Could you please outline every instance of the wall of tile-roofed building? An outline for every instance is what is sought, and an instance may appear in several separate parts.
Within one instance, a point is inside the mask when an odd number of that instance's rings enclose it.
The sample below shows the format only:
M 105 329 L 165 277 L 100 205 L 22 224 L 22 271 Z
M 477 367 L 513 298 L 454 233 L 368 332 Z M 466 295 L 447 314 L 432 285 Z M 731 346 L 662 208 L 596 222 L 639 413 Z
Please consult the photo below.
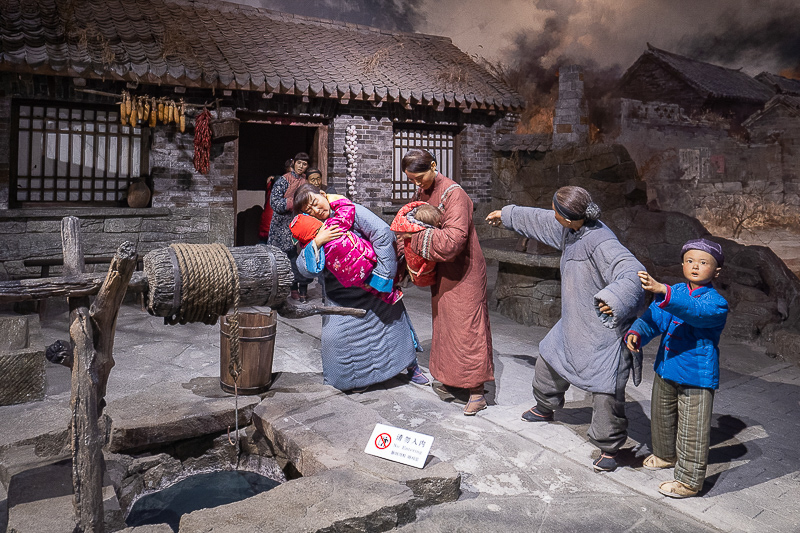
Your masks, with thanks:
M 150 168 L 154 189 L 151 207 L 139 209 L 106 207 L 92 208 L 73 207 L 8 209 L 10 145 L 11 96 L 1 96 L 0 101 L 0 280 L 40 275 L 39 267 L 24 267 L 23 260 L 31 258 L 61 257 L 60 220 L 69 215 L 80 218 L 85 245 L 85 256 L 111 256 L 120 244 L 126 240 L 134 243 L 139 254 L 177 242 L 200 243 L 220 242 L 233 245 L 233 202 L 231 192 L 234 174 L 235 144 L 212 145 L 211 168 L 205 176 L 193 170 L 193 135 L 176 133 L 174 127 L 158 126 L 153 130 L 150 154 Z M 95 102 L 108 103 L 100 97 L 74 92 L 70 79 L 15 75 L 3 77 L 0 87 L 4 94 L 23 98 L 44 97 L 52 101 Z M 105 265 L 90 266 L 86 269 L 106 269 Z M 56 267 L 51 270 L 56 275 L 60 269 Z
M 790 206 L 796 211 L 800 206 L 800 180 L 792 170 L 798 167 L 797 158 L 780 143 L 749 143 L 730 134 L 729 129 L 719 124 L 689 119 L 682 110 L 663 104 L 623 100 L 622 104 L 620 131 L 614 142 L 625 145 L 647 183 L 648 195 L 652 205 L 664 210 L 677 211 L 695 217 L 708 224 L 713 223 L 713 211 L 730 204 L 731 196 L 750 195 L 780 205 Z
M 346 186 L 345 129 L 352 124 L 356 128 L 359 149 L 358 162 L 357 192 L 353 199 L 358 202 L 377 211 L 392 204 L 393 134 L 393 122 L 387 111 L 380 108 L 351 106 L 348 111 L 336 117 L 333 121 L 329 138 L 329 157 L 328 182 L 333 183 L 339 193 L 345 193 Z M 514 115 L 510 117 L 493 117 L 491 121 L 483 117 L 464 121 L 459 136 L 460 171 L 459 182 L 477 205 L 491 201 L 490 193 L 494 153 L 491 145 L 501 129 L 504 133 L 514 128 L 519 117 Z M 420 124 L 429 127 L 458 125 L 443 116 Z
M 140 255 L 173 242 L 219 242 L 232 245 L 234 232 L 233 190 L 236 161 L 236 143 L 212 144 L 210 171 L 203 175 L 193 169 L 192 111 L 187 116 L 187 134 L 178 133 L 174 126 L 156 126 L 150 133 L 148 181 L 153 193 L 150 207 L 141 209 L 122 207 L 84 208 L 78 207 L 9 209 L 9 183 L 11 96 L 0 96 L 0 279 L 38 276 L 38 268 L 23 267 L 23 259 L 61 256 L 60 219 L 68 214 L 80 217 L 86 237 L 86 255 L 112 255 L 118 245 L 127 240 L 134 242 Z M 233 97 L 234 107 L 222 108 L 223 115 L 230 116 L 241 110 L 268 114 L 274 117 L 307 117 L 312 123 L 328 121 L 328 181 L 336 186 L 338 193 L 346 193 L 345 128 L 350 125 L 356 126 L 359 146 L 359 164 L 355 200 L 379 213 L 392 213 L 392 183 L 394 122 L 410 120 L 426 127 L 459 126 L 459 181 L 476 204 L 476 224 L 482 220 L 489 207 L 494 152 L 491 144 L 498 134 L 513 131 L 519 118 L 514 114 L 463 113 L 453 107 L 440 112 L 429 108 L 409 110 L 390 104 L 383 107 L 352 101 L 346 105 L 327 101 L 304 103 L 288 95 L 269 99 L 249 99 L 245 93 Z M 28 75 L 2 75 L 0 79 L 0 94 L 62 102 L 110 104 L 115 102 L 113 98 L 78 92 L 71 78 Z M 94 83 L 91 88 L 117 94 L 126 87 L 117 82 Z M 172 95 L 172 87 L 152 88 L 157 95 Z

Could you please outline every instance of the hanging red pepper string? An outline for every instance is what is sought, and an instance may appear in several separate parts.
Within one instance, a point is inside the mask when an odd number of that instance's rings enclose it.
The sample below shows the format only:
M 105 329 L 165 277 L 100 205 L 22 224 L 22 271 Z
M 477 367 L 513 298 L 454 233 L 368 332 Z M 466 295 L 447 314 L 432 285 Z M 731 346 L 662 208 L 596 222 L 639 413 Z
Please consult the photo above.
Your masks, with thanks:
M 205 108 L 202 113 L 195 119 L 194 147 L 194 166 L 197 171 L 204 174 L 208 172 L 210 165 L 211 132 L 208 124 L 212 114 Z

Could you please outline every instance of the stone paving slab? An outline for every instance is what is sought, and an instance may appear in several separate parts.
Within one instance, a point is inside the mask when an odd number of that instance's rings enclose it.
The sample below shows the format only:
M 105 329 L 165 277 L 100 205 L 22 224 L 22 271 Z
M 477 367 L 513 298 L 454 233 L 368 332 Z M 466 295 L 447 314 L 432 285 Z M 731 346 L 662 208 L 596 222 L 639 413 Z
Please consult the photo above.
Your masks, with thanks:
M 630 517 L 630 531 L 662 531 L 665 524 L 677 530 L 748 532 L 800 530 L 800 402 L 800 366 L 767 357 L 763 349 L 723 338 L 721 387 L 715 398 L 709 473 L 702 497 L 676 501 L 657 494 L 658 482 L 672 478 L 670 471 L 645 472 L 635 461 L 649 443 L 649 419 L 653 348 L 647 351 L 642 385 L 627 388 L 631 438 L 625 447 L 632 462 L 610 474 L 595 474 L 589 464 L 596 450 L 586 442 L 588 395 L 574 388 L 568 392 L 566 408 L 556 416 L 556 424 L 534 425 L 519 421 L 520 414 L 532 405 L 531 382 L 538 343 L 548 330 L 522 326 L 491 312 L 497 382 L 487 387 L 491 406 L 471 419 L 463 416 L 459 405 L 443 402 L 429 389 L 394 381 L 361 394 L 344 395 L 321 384 L 319 353 L 320 318 L 312 317 L 298 321 L 279 318 L 274 370 L 282 373 L 264 404 L 292 394 L 315 405 L 294 414 L 308 416 L 295 426 L 281 421 L 280 412 L 272 419 L 275 426 L 299 442 L 303 426 L 325 434 L 306 437 L 313 447 L 328 443 L 345 451 L 357 450 L 363 460 L 390 463 L 363 454 L 362 436 L 353 429 L 361 423 L 368 434 L 376 421 L 437 436 L 431 453 L 440 462 L 426 466 L 449 465 L 462 475 L 459 501 L 417 510 L 417 521 L 404 526 L 413 531 L 466 531 L 470 523 L 488 532 L 494 522 L 505 527 L 507 514 L 524 516 L 526 528 L 559 531 L 557 517 L 569 525 L 574 514 L 574 531 L 595 531 L 591 510 L 604 509 L 606 514 Z M 116 365 L 109 380 L 109 404 L 169 383 L 164 389 L 186 397 L 204 388 L 208 394 L 219 375 L 219 327 L 206 325 L 166 326 L 134 305 L 126 305 L 120 314 L 115 350 Z M 47 396 L 43 402 L 0 408 L 0 446 L 52 442 L 67 429 L 69 393 L 68 370 L 48 365 Z M 404 301 L 423 346 L 430 347 L 430 296 L 422 289 L 408 288 Z M 337 411 L 361 413 L 340 428 L 323 417 L 324 403 L 336 397 Z M 60 315 L 42 323 L 45 342 L 65 337 L 66 320 Z M 310 479 L 337 469 L 333 460 L 325 457 L 317 474 L 300 480 Z M 295 501 L 286 512 L 299 513 L 305 508 Z M 418 358 L 426 367 L 428 353 Z M 626 530 L 613 523 L 610 530 Z
M 196 511 L 182 517 L 180 525 L 180 533 L 245 533 L 339 531 L 387 531 L 396 525 L 411 522 L 415 516 L 414 494 L 410 488 L 363 471 L 350 468 L 342 468 L 323 471 L 316 475 L 295 480 L 243 501 L 215 508 Z
M 205 380 L 203 387 L 193 387 L 187 384 L 168 382 L 159 383 L 121 399 L 110 402 L 105 411 L 112 421 L 110 437 L 107 449 L 112 452 L 131 451 L 177 441 L 197 436 L 224 432 L 228 430 L 235 431 L 236 417 L 236 406 L 229 395 L 220 393 L 218 379 Z M 249 425 L 254 407 L 262 400 L 259 396 L 240 396 L 238 400 L 238 424 L 240 428 Z

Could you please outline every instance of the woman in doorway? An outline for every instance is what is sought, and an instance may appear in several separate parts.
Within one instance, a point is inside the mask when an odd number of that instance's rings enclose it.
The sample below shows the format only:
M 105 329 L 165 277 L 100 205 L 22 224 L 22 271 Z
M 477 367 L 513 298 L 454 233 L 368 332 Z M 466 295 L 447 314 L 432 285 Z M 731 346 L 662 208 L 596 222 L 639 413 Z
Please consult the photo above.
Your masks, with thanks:
M 327 305 L 349 307 L 367 310 L 365 317 L 322 315 L 321 357 L 322 356 L 324 382 L 342 391 L 362 392 L 369 386 L 380 383 L 405 372 L 408 380 L 421 385 L 429 383 L 417 363 L 416 354 L 419 344 L 402 300 L 392 304 L 383 301 L 380 296 L 357 286 L 345 288 L 325 266 L 324 245 L 342 236 L 344 232 L 339 226 L 323 226 L 301 252 L 296 264 L 302 276 L 319 278 Z M 377 262 L 366 282 L 370 287 L 385 293 L 393 289 L 397 268 L 396 240 L 394 234 L 382 219 L 363 206 L 355 204 L 355 216 L 351 231 L 370 242 L 377 257 Z M 332 215 L 332 209 L 327 196 L 311 184 L 300 186 L 295 196 L 296 206 L 303 206 L 303 212 L 325 221 Z
M 410 245 L 413 251 L 425 259 L 436 261 L 436 282 L 431 286 L 433 326 L 433 335 L 430 356 L 430 373 L 445 387 L 469 390 L 469 399 L 463 413 L 469 417 L 486 408 L 487 404 L 484 394 L 484 382 L 494 381 L 491 337 L 487 301 L 486 264 L 472 220 L 473 203 L 464 190 L 456 183 L 438 172 L 436 159 L 427 151 L 414 149 L 407 152 L 402 160 L 401 169 L 418 188 L 414 199 L 427 202 L 443 211 L 440 228 L 430 228 L 411 235 Z
M 280 175 L 267 176 L 265 191 L 265 202 L 261 217 L 259 228 L 259 242 L 263 244 L 268 244 L 269 232 L 273 215 L 273 210 L 271 204 L 271 194 L 275 181 L 282 176 Z M 287 159 L 284 165 L 284 173 L 290 172 L 292 163 L 292 159 Z
M 267 244 L 274 246 L 286 253 L 292 264 L 294 280 L 291 286 L 291 297 L 301 302 L 307 302 L 307 288 L 310 280 L 302 276 L 296 268 L 297 248 L 292 239 L 290 224 L 293 217 L 293 196 L 298 187 L 306 182 L 305 172 L 309 165 L 310 158 L 306 152 L 299 152 L 291 161 L 291 167 L 289 171 L 274 182 L 269 198 L 269 202 L 273 212 Z

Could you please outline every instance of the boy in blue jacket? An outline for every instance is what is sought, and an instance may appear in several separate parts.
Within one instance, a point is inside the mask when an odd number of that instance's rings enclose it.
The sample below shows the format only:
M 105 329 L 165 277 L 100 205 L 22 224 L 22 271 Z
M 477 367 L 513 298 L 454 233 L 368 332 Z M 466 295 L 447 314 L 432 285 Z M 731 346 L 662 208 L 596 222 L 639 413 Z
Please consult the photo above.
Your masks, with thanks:
M 654 366 L 655 372 L 651 405 L 651 428 L 653 453 L 644 460 L 645 469 L 675 468 L 675 480 L 662 483 L 658 492 L 670 497 L 679 498 L 695 496 L 702 487 L 706 475 L 714 392 L 719 386 L 719 339 L 726 322 L 728 303 L 712 286 L 711 282 L 719 275 L 724 259 L 721 245 L 706 239 L 689 240 L 682 248 L 682 266 L 686 282 L 668 286 L 660 283 L 644 271 L 638 273 L 643 289 L 655 293 L 655 299 L 643 315 L 635 321 L 625 336 L 627 347 L 634 353 L 660 333 L 661 339 Z

